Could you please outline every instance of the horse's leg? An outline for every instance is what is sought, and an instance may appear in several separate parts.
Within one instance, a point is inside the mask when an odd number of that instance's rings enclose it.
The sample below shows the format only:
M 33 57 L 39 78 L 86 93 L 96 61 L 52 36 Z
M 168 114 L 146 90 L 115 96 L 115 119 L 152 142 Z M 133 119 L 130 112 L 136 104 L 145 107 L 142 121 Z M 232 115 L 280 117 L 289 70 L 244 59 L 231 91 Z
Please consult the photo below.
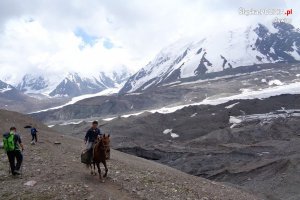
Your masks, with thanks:
M 96 164 L 97 163 L 93 162 L 94 171 L 93 169 L 94 173 L 94 175 L 98 174 L 96 172 Z
M 89 165 L 91 172 L 90 172 L 92 176 L 93 174 L 93 169 L 92 164 L 89 164 Z
M 97 166 L 99 175 L 99 179 L 102 180 L 102 176 L 101 172 L 100 163 L 97 163 Z
M 108 170 L 106 161 L 105 158 L 103 162 L 102 162 L 105 168 L 105 172 L 104 177 L 107 177 Z

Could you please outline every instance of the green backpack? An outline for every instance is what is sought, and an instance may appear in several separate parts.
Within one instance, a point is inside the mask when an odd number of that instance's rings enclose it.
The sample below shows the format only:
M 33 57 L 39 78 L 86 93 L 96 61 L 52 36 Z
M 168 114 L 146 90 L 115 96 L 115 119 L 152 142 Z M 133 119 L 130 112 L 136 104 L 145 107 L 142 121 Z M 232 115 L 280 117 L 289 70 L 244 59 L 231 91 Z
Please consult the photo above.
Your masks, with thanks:
M 12 151 L 15 150 L 14 134 L 9 133 L 9 135 L 8 136 L 4 136 L 3 139 L 3 146 L 6 152 Z

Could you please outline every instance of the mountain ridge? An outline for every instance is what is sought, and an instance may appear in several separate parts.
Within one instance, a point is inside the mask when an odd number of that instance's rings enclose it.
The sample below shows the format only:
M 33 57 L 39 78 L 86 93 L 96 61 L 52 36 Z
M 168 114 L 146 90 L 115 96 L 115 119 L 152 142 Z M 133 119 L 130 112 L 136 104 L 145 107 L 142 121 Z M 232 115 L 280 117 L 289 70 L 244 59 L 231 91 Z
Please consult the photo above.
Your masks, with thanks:
M 160 51 L 153 60 L 135 74 L 129 78 L 119 93 L 126 93 L 145 90 L 183 79 L 200 76 L 204 77 L 209 74 L 215 73 L 240 67 L 270 63 L 278 63 L 283 62 L 294 63 L 300 61 L 300 34 L 293 25 L 282 23 L 273 23 L 272 26 L 275 31 L 262 24 L 258 24 L 254 26 L 250 26 L 246 29 L 241 29 L 220 34 L 217 33 L 201 39 L 193 37 L 186 40 L 183 39 L 178 42 L 174 43 Z

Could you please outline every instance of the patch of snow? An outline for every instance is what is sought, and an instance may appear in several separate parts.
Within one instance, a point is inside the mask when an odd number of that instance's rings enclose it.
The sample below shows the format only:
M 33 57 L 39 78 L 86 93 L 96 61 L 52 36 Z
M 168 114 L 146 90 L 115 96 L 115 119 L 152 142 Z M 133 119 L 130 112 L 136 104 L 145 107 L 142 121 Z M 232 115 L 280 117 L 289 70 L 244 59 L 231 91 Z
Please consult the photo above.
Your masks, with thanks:
M 144 111 L 131 114 L 123 115 L 120 117 L 127 118 L 131 116 L 136 116 L 141 114 L 145 112 L 146 112 L 146 110 Z
M 277 85 L 278 86 L 285 85 L 279 80 L 272 80 L 268 82 L 268 85 L 272 86 L 273 85 Z
M 175 85 L 181 83 L 181 81 L 174 81 L 176 82 L 166 83 L 168 84 L 164 84 L 161 86 L 166 86 Z
M 272 46 L 270 49 L 270 53 L 276 54 L 274 48 Z
M 118 88 L 110 88 L 102 91 L 98 93 L 92 94 L 88 94 L 79 96 L 72 98 L 72 100 L 67 103 L 63 105 L 50 108 L 34 112 L 28 114 L 31 114 L 43 112 L 51 110 L 54 110 L 62 108 L 66 106 L 74 104 L 79 101 L 90 98 L 101 96 L 107 96 L 112 95 L 118 93 L 121 88 L 120 87 Z
M 262 79 L 261 82 L 266 83 L 267 83 L 267 80 L 266 79 Z
M 243 122 L 249 122 L 257 120 L 259 120 L 263 123 L 268 123 L 273 120 L 276 119 L 281 118 L 296 117 L 300 117 L 300 109 L 295 109 L 285 110 L 281 109 L 283 110 L 276 110 L 278 111 L 268 113 L 260 114 L 245 115 L 239 116 L 230 116 L 229 123 L 234 125 L 231 126 L 232 128 L 237 125 L 242 123 Z
M 116 118 L 117 117 L 110 117 L 112 118 L 106 118 L 102 120 L 104 121 L 110 121 Z
M 0 93 L 4 93 L 8 91 L 12 90 L 12 88 L 8 86 L 6 88 L 0 89 Z
M 243 93 L 253 91 L 251 89 L 247 88 L 242 88 L 238 90 L 241 91 Z
M 171 134 L 169 135 L 173 138 L 175 138 L 179 137 L 179 135 L 175 133 L 171 132 L 174 130 L 170 129 L 167 129 L 163 131 L 163 134 L 167 135 L 165 134 Z
M 293 59 L 300 61 L 300 56 L 298 52 L 297 53 L 297 49 L 296 42 L 294 42 L 292 47 L 293 49 L 293 51 L 291 52 L 289 52 L 287 53 L 293 57 L 295 58 Z
M 300 74 L 297 74 L 296 77 L 300 77 Z
M 232 108 L 236 105 L 240 103 L 238 102 L 235 103 L 225 107 L 227 109 L 228 109 Z
M 74 125 L 82 123 L 84 121 L 78 121 L 74 122 L 65 122 L 58 125 L 62 126 L 69 125 Z
M 196 116 L 198 114 L 196 113 L 192 114 L 190 117 L 192 118 Z
M 171 137 L 174 138 L 180 137 L 179 136 L 179 135 L 175 133 L 171 133 Z
M 127 96 L 141 95 L 143 93 L 126 93 L 128 94 L 124 94 Z
M 232 116 L 230 116 L 229 123 L 236 124 L 238 124 L 242 122 L 242 120 L 240 118 Z
M 163 134 L 168 134 L 172 132 L 172 129 L 167 129 L 163 131 Z

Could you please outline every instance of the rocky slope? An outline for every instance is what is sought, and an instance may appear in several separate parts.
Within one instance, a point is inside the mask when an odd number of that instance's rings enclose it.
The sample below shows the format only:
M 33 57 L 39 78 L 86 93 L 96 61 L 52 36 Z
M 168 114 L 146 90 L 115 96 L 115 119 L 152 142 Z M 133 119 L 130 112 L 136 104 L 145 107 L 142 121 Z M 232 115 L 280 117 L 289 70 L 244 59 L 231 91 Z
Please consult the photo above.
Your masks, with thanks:
M 300 107 L 300 95 L 282 95 L 264 99 L 242 100 L 236 100 L 217 105 L 210 105 L 190 106 L 169 114 L 152 113 L 145 113 L 141 115 L 124 118 L 117 118 L 111 121 L 102 121 L 104 132 L 111 134 L 113 139 L 112 143 L 113 147 L 119 150 L 168 165 L 187 173 L 217 181 L 237 185 L 245 189 L 262 195 L 266 199 L 270 200 L 287 199 L 298 199 L 300 195 L 299 191 L 300 143 L 299 127 Z M 90 122 L 83 122 L 76 124 L 63 124 L 54 126 L 53 129 L 82 138 L 86 129 L 90 126 Z
M 79 155 L 81 148 L 82 140 L 77 139 L 62 135 L 49 129 L 38 122 L 17 113 L 1 110 L 0 115 L 0 131 L 4 133 L 10 126 L 15 125 L 22 134 L 23 142 L 25 145 L 23 171 L 23 176 L 19 178 L 14 178 L 8 175 L 8 163 L 3 151 L 1 149 L 0 175 L 1 188 L 0 195 L 1 199 L 14 199 L 18 198 L 27 199 L 118 199 L 192 199 L 208 199 L 221 200 L 227 199 L 246 200 L 252 200 L 261 199 L 241 190 L 228 186 L 197 177 L 189 175 L 163 165 L 132 156 L 113 150 L 111 155 L 112 159 L 108 161 L 109 169 L 109 175 L 104 184 L 99 182 L 98 178 L 90 175 L 88 170 L 80 162 Z M 39 129 L 39 142 L 33 146 L 29 145 L 30 139 L 28 130 L 24 130 L 22 127 L 30 122 Z M 35 186 L 29 186 L 23 185 L 29 181 L 36 181 Z M 54 144 L 55 140 L 61 144 Z
M 51 107 L 65 103 L 68 99 L 69 98 L 53 98 L 51 99 L 47 97 L 41 96 L 34 97 L 24 94 L 14 87 L 8 84 L 1 81 L 0 82 L 0 109 L 10 110 L 25 113 L 40 109 L 47 107 Z

